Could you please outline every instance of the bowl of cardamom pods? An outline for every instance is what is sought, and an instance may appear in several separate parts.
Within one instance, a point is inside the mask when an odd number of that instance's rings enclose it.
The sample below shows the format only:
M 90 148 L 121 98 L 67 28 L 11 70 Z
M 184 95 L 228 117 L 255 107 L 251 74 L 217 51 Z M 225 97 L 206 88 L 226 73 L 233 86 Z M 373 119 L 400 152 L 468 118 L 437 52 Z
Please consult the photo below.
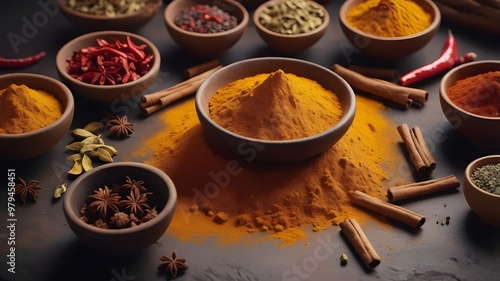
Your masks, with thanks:
M 311 47 L 324 36 L 329 26 L 330 18 L 329 14 L 324 6 L 315 1 L 301 0 L 271 0 L 263 3 L 256 9 L 253 15 L 253 21 L 258 34 L 269 47 L 279 52 L 290 54 L 300 53 Z
M 0 75 L 0 158 L 6 158 L 16 160 L 32 159 L 49 151 L 66 136 L 74 116 L 74 101 L 72 93 L 68 87 L 58 80 L 44 75 L 29 73 L 12 73 Z
M 164 234 L 171 222 L 175 212 L 177 194 L 175 186 L 170 177 L 161 170 L 147 164 L 136 162 L 113 162 L 95 168 L 79 176 L 68 188 L 63 197 L 63 211 L 69 227 L 81 241 L 95 251 L 112 256 L 120 256 L 124 257 L 137 255 L 158 241 Z
M 162 0 L 126 0 L 104 1 L 86 1 L 64 0 L 57 0 L 57 4 L 59 9 L 65 17 L 77 27 L 83 29 L 90 31 L 107 30 L 111 30 L 134 31 L 148 23 L 159 11 L 162 6 Z
M 500 204 L 500 155 L 487 155 L 474 160 L 466 167 L 464 177 L 463 191 L 465 199 L 472 210 L 482 221 L 491 226 L 500 227 L 500 213 L 497 208 Z

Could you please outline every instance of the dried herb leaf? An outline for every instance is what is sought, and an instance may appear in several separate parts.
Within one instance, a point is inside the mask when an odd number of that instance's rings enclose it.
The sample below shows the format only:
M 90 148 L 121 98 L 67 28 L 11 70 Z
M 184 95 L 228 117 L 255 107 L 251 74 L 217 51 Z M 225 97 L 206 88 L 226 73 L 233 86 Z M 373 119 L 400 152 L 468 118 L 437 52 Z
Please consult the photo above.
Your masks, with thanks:
M 67 188 L 67 184 L 65 183 L 62 184 L 56 187 L 55 191 L 54 192 L 54 198 L 60 198 L 65 191 L 66 193 Z
M 77 151 L 82 150 L 80 149 L 84 146 L 82 146 L 81 142 L 74 142 L 70 143 L 70 144 L 65 147 L 70 150 Z
M 95 132 L 103 128 L 103 124 L 100 122 L 94 121 L 96 122 L 91 122 L 84 127 L 83 129 L 88 131 L 91 132 Z
M 91 132 L 84 129 L 79 128 L 72 130 L 72 134 L 77 137 L 83 139 L 88 138 L 86 137 L 97 136 Z
M 73 166 L 68 172 L 68 174 L 75 175 L 80 175 L 83 171 L 82 160 L 80 159 L 75 161 Z
M 84 154 L 82 160 L 82 166 L 85 171 L 89 171 L 89 170 L 93 169 L 92 162 L 91 158 L 86 154 Z
M 108 150 L 107 150 L 103 148 L 98 148 L 96 152 L 97 152 L 97 156 L 101 161 L 108 162 L 113 162 L 112 156 L 111 155 Z

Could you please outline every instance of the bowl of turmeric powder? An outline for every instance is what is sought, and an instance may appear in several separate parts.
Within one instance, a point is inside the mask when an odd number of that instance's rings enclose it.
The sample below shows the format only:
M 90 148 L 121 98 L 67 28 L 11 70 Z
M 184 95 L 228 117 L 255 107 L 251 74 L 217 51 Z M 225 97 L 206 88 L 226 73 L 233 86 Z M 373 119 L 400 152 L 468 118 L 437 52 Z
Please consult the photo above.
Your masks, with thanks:
M 439 27 L 441 20 L 441 14 L 436 4 L 429 0 L 347 0 L 341 6 L 339 10 L 339 24 L 345 36 L 351 43 L 356 52 L 360 52 L 370 58 L 376 60 L 388 60 L 393 61 L 405 58 L 423 48 L 435 35 Z
M 34 158 L 47 152 L 66 136 L 72 122 L 74 113 L 74 100 L 71 91 L 61 82 L 51 77 L 37 74 L 25 73 L 0 74 L 0 158 L 23 160 Z
M 209 142 L 224 155 L 246 161 L 253 161 L 281 163 L 298 161 L 313 157 L 329 149 L 346 133 L 354 118 L 356 105 L 354 93 L 349 84 L 338 75 L 329 69 L 314 63 L 298 59 L 277 57 L 264 57 L 244 60 L 226 66 L 209 76 L 201 85 L 195 97 L 196 112 Z
M 454 129 L 459 132 L 461 136 L 474 145 L 482 147 L 496 148 L 500 148 L 500 130 L 496 129 L 500 126 L 500 60 L 483 60 L 468 63 L 455 67 L 444 75 L 440 83 L 440 103 L 442 111 L 446 118 Z

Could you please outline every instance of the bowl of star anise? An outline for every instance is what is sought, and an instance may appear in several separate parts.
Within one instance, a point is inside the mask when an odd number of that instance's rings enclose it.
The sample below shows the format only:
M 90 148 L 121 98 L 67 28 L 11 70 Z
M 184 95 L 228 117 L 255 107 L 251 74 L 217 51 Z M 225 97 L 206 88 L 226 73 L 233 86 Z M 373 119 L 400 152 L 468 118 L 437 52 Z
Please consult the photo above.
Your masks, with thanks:
M 130 256 L 137 255 L 151 245 L 157 242 L 166 231 L 173 217 L 175 210 L 177 195 L 175 186 L 169 176 L 159 169 L 143 163 L 131 162 L 114 162 L 94 168 L 77 178 L 68 188 L 63 198 L 63 210 L 69 226 L 79 239 L 92 248 L 100 252 L 113 256 Z
M 111 102 L 132 99 L 143 93 L 155 80 L 159 72 L 161 61 L 160 52 L 153 43 L 146 38 L 135 33 L 120 31 L 99 31 L 82 35 L 73 39 L 61 47 L 56 57 L 56 67 L 61 80 L 74 92 L 89 99 L 102 102 Z

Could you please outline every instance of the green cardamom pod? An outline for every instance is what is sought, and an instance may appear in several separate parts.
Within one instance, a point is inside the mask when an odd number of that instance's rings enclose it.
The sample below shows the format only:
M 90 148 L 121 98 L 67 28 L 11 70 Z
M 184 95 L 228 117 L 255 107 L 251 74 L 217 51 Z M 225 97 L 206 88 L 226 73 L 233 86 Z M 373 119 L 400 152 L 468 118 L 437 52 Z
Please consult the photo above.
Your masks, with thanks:
M 81 150 L 83 146 L 82 146 L 81 142 L 74 142 L 66 146 L 67 149 L 74 151 L 79 151 Z
M 89 171 L 89 170 L 93 169 L 92 162 L 91 158 L 88 155 L 84 154 L 82 160 L 82 166 L 85 171 Z
M 56 198 L 60 198 L 65 191 L 66 193 L 67 188 L 67 184 L 65 183 L 64 183 L 60 185 L 56 187 L 56 188 L 53 195 L 55 199 Z
M 103 128 L 103 124 L 100 122 L 94 121 L 96 122 L 91 122 L 82 129 L 90 132 L 95 132 Z
M 82 157 L 80 153 L 76 153 L 74 154 L 73 154 L 67 157 L 66 159 L 71 162 L 75 162 L 75 161 L 83 159 L 82 158 Z
M 74 163 L 73 167 L 68 171 L 68 174 L 75 175 L 80 175 L 83 171 L 82 160 L 76 160 Z
M 75 136 L 79 138 L 84 139 L 88 137 L 95 136 L 97 136 L 91 132 L 84 129 L 78 128 L 71 131 L 71 133 Z
M 108 162 L 108 163 L 113 162 L 112 156 L 109 151 L 103 148 L 98 148 L 96 152 L 97 152 L 97 156 L 101 161 Z
M 113 156 L 118 154 L 118 152 L 113 146 L 107 145 L 103 145 L 98 148 L 102 148 L 106 150 Z

